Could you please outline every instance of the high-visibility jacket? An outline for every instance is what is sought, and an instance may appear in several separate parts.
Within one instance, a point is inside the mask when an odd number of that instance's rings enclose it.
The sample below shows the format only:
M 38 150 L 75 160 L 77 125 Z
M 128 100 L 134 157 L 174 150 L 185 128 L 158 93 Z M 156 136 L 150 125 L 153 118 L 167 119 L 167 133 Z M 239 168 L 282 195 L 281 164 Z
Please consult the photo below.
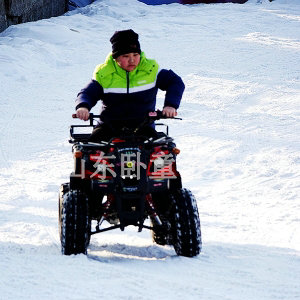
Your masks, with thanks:
M 155 110 L 157 93 L 159 89 L 166 91 L 164 105 L 173 107 L 177 109 L 180 103 L 185 86 L 181 78 L 171 70 L 160 69 L 155 60 L 147 59 L 142 51 L 139 65 L 133 71 L 129 72 L 120 67 L 110 54 L 107 56 L 106 61 L 102 64 L 97 66 L 93 74 L 93 79 L 79 93 L 76 100 L 76 110 L 80 107 L 85 107 L 89 109 L 96 105 L 98 100 L 102 100 L 101 122 L 108 122 L 126 120 L 136 120 L 137 125 L 146 116 L 148 112 Z

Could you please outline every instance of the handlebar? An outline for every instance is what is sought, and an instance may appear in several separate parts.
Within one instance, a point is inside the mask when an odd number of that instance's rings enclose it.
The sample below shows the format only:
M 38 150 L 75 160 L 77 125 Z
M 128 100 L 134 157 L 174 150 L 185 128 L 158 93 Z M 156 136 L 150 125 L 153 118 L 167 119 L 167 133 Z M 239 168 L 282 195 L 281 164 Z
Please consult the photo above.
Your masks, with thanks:
M 173 119 L 182 120 L 182 118 L 174 117 L 168 117 L 164 115 L 163 115 L 162 111 L 158 110 L 157 111 L 151 112 L 148 113 L 148 117 L 147 115 L 144 120 L 135 128 L 130 128 L 131 132 L 130 134 L 134 134 L 144 127 L 154 123 L 154 121 L 156 121 L 162 119 Z M 90 112 L 88 120 L 90 121 L 90 125 L 71 125 L 71 135 L 74 139 L 74 136 L 73 129 L 77 127 L 94 127 L 94 120 L 101 117 L 100 115 L 97 115 Z M 166 133 L 168 136 L 168 125 L 164 124 L 158 124 L 158 123 L 155 125 L 162 125 L 166 126 Z M 77 117 L 78 119 L 77 114 L 72 114 L 72 118 L 76 119 Z M 112 129 L 114 129 L 114 125 L 113 124 L 109 124 Z M 124 129 L 128 130 L 129 128 L 124 127 L 123 129 Z
M 162 111 L 158 110 L 157 111 L 151 112 L 148 113 L 148 118 L 151 120 L 168 119 L 175 119 L 182 120 L 182 118 L 174 117 L 168 117 L 164 115 Z
M 166 119 L 175 119 L 182 120 L 182 118 L 174 117 L 168 117 L 164 115 L 163 115 L 162 111 L 158 110 L 157 111 L 151 112 L 148 113 L 147 119 L 155 121 L 155 120 Z M 95 115 L 97 114 L 90 113 L 88 119 L 91 121 L 96 118 L 100 118 L 100 115 Z M 72 114 L 72 118 L 77 118 L 77 114 Z

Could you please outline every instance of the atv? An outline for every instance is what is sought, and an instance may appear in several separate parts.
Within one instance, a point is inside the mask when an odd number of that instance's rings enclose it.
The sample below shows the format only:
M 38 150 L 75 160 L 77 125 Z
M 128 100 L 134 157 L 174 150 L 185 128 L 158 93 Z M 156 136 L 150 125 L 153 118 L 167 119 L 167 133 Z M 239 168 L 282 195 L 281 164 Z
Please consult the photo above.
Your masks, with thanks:
M 90 125 L 71 125 L 70 130 L 70 140 L 74 161 L 74 170 L 70 176 L 70 181 L 61 185 L 59 195 L 59 229 L 62 255 L 87 254 L 90 238 L 94 234 L 116 229 L 123 231 L 127 226 L 132 225 L 137 227 L 139 232 L 143 229 L 151 229 L 153 241 L 159 245 L 172 245 L 179 256 L 194 257 L 200 253 L 202 245 L 200 223 L 196 199 L 190 190 L 183 188 L 180 174 L 176 167 L 176 158 L 180 151 L 168 134 L 168 126 L 164 124 L 155 124 L 159 126 L 165 126 L 165 130 L 158 133 L 156 138 L 137 135 L 138 128 L 130 130 L 127 128 L 122 135 L 114 137 L 109 141 L 89 142 L 90 133 L 77 132 L 95 128 L 95 120 L 101 116 L 90 114 Z M 159 110 L 149 114 L 139 127 L 148 126 L 158 120 L 166 118 Z M 150 223 L 145 224 L 145 219 L 150 219 Z

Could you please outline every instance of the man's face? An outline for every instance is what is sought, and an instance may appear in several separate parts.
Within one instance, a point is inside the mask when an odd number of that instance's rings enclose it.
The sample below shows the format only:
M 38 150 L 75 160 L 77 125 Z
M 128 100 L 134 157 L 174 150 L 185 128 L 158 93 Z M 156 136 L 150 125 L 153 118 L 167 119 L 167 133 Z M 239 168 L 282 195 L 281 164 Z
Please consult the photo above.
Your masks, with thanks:
M 116 58 L 116 61 L 121 68 L 129 72 L 134 70 L 138 65 L 140 61 L 140 54 L 138 53 L 129 53 L 127 54 L 123 54 Z

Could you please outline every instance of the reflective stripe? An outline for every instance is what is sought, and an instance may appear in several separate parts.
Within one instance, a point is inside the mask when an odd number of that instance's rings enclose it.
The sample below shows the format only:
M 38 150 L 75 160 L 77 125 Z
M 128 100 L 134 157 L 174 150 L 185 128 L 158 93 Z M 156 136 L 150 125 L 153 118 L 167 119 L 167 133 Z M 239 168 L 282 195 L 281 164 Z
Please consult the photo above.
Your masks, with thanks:
M 107 88 L 105 89 L 104 87 L 103 91 L 104 89 L 104 93 L 113 93 L 122 94 L 126 94 L 127 92 L 127 88 Z
M 154 88 L 156 84 L 156 79 L 155 82 L 151 83 L 141 86 L 133 87 L 134 88 L 129 88 L 129 91 L 130 93 L 143 91 L 148 90 Z
M 141 86 L 135 87 L 130 87 L 129 89 L 129 93 L 132 93 L 144 91 L 154 88 L 156 84 L 156 80 L 155 82 Z M 104 93 L 108 93 L 125 94 L 127 93 L 127 88 L 104 88 Z

